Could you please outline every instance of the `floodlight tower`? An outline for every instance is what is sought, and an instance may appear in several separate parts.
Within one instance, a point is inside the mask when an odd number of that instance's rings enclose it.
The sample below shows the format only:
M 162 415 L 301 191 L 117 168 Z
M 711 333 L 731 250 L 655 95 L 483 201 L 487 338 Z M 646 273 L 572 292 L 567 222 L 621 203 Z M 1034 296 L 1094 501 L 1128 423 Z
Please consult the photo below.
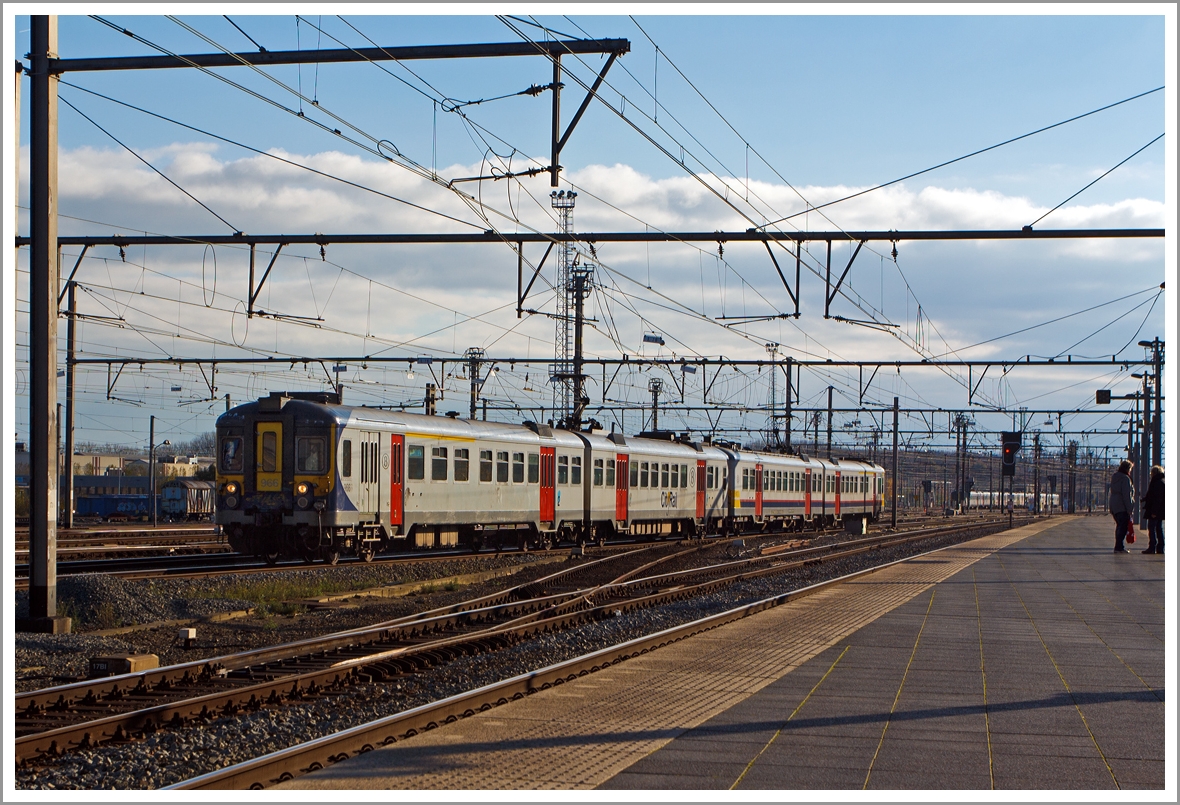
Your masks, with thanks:
M 572 231 L 573 210 L 576 202 L 576 191 L 551 191 L 551 206 L 558 213 L 560 234 L 566 236 L 559 245 L 555 345 L 555 360 L 551 377 L 554 386 L 553 409 L 558 420 L 567 420 L 573 412 L 574 397 L 572 356 L 571 303 L 575 294 L 571 284 L 571 270 L 574 266 L 576 254 L 573 242 L 568 238 Z

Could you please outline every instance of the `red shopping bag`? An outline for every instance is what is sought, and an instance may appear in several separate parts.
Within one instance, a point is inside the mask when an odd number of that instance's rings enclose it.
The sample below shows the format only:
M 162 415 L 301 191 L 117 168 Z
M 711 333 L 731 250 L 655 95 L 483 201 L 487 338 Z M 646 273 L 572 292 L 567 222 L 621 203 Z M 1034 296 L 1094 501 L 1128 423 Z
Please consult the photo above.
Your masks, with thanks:
M 1125 542 L 1128 544 L 1133 544 L 1135 541 L 1135 537 L 1134 528 L 1132 523 L 1128 523 L 1128 529 Z

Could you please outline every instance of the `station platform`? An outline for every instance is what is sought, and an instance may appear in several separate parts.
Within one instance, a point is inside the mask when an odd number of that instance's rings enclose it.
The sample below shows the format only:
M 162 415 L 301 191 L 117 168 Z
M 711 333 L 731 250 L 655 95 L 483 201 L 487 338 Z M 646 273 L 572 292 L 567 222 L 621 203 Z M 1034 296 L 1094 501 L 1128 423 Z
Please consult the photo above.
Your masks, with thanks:
M 278 789 L 328 790 L 611 789 L 879 789 L 1156 789 L 1175 788 L 1175 769 L 1165 769 L 1165 556 L 1113 553 L 1113 524 L 1109 517 L 1054 517 L 899 563 L 578 679 L 281 784 Z

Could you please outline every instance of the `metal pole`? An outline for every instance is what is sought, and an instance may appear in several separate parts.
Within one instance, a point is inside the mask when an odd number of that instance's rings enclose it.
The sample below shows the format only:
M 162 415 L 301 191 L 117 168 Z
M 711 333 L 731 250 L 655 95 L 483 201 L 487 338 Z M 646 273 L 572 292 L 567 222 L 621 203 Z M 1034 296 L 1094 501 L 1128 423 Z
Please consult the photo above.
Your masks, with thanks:
M 1155 406 L 1154 433 L 1152 459 L 1152 465 L 1162 465 L 1162 363 L 1163 359 L 1162 352 L 1162 345 L 1158 337 L 1153 340 L 1153 371 L 1155 382 Z
M 59 280 L 57 230 L 57 78 L 49 73 L 49 60 L 57 57 L 57 16 L 34 15 L 30 19 L 30 230 L 29 289 L 30 431 L 30 552 L 29 623 L 17 626 L 36 631 L 69 631 L 69 620 L 56 617 L 56 546 L 58 507 L 58 450 L 56 442 L 57 366 L 57 299 Z
M 557 188 L 559 184 L 559 159 L 560 155 L 559 148 L 561 134 L 560 111 L 560 94 L 562 71 L 560 54 L 554 54 L 553 58 L 552 87 L 551 155 L 551 187 Z M 564 293 L 566 289 L 562 288 L 560 292 Z
M 154 425 L 156 416 L 152 415 L 150 419 L 149 442 L 149 502 L 152 512 L 152 522 L 153 526 L 157 525 L 156 518 L 155 495 L 155 473 L 154 450 L 155 445 L 154 438 Z
M 575 316 L 573 370 L 573 397 L 571 413 L 570 430 L 581 430 L 582 418 L 586 405 L 584 390 L 583 332 L 584 326 L 584 299 L 587 291 L 586 282 L 589 277 L 589 269 L 575 269 L 573 273 L 575 305 Z
M 785 444 L 787 453 L 792 452 L 792 414 L 793 396 L 792 381 L 791 377 L 793 358 L 789 356 L 787 357 L 786 376 L 787 381 L 786 392 L 786 399 L 784 429 L 785 431 Z
M 899 398 L 895 396 L 893 408 L 893 440 L 892 463 L 891 522 L 891 528 L 897 529 L 897 488 L 899 483 L 898 470 L 898 446 Z
M 68 288 L 67 325 L 66 395 L 65 460 L 66 464 L 65 477 L 66 488 L 63 495 L 65 501 L 64 528 L 73 528 L 74 506 L 74 477 L 73 458 L 74 452 L 75 390 L 76 314 L 76 283 L 71 281 Z
M 1034 506 L 1033 512 L 1036 516 L 1040 514 L 1040 497 L 1039 474 L 1039 461 L 1041 453 L 1040 444 L 1039 433 L 1035 433 L 1034 438 Z
M 833 418 L 832 402 L 833 398 L 833 386 L 829 385 L 827 390 L 828 406 L 827 429 L 827 459 L 831 461 L 832 455 L 832 440 Z

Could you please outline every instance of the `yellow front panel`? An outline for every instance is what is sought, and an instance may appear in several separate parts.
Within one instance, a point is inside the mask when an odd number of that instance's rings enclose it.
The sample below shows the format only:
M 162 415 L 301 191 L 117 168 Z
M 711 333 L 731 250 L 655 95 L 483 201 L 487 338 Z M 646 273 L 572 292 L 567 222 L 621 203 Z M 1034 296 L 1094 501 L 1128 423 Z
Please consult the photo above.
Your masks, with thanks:
M 278 422 L 266 423 L 259 422 L 256 426 L 256 448 L 255 452 L 256 468 L 256 489 L 260 491 L 281 491 L 283 459 L 282 452 L 282 424 Z

